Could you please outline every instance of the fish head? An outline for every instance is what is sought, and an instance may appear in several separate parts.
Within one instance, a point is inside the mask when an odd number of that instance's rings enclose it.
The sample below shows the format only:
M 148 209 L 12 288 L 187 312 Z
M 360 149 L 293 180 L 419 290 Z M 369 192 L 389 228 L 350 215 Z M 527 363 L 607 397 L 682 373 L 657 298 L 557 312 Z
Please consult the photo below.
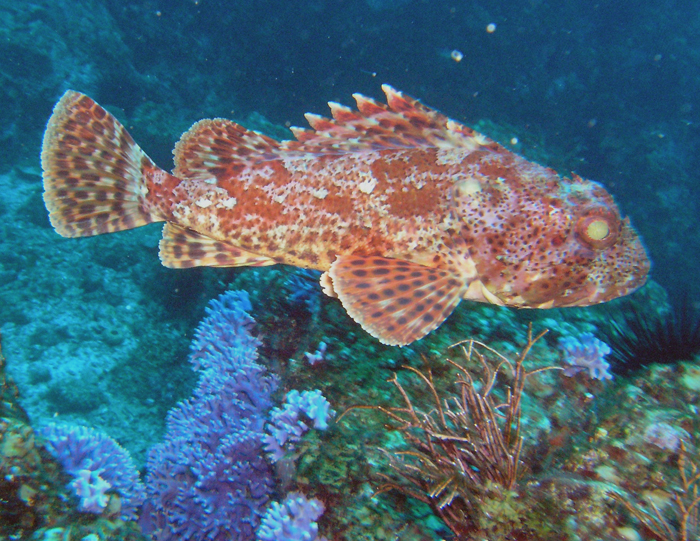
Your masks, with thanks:
M 558 176 L 554 171 L 529 163 L 519 171 L 479 178 L 471 174 L 455 182 L 453 194 L 462 232 L 482 288 L 471 288 L 467 295 L 493 303 L 526 308 L 541 308 L 590 305 L 608 301 L 632 292 L 645 283 L 650 266 L 648 257 L 639 237 L 627 218 L 623 218 L 611 195 L 598 183 L 573 175 L 571 179 Z

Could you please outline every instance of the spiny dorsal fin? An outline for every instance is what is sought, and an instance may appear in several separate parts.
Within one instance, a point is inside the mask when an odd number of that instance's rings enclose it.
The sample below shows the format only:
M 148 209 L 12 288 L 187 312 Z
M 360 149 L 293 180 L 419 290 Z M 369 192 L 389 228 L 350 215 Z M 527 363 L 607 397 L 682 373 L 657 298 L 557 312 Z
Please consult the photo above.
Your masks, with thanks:
M 439 326 L 451 313 L 460 301 L 468 286 L 450 271 L 438 268 L 433 268 L 402 260 L 373 256 L 350 256 L 338 256 L 328 272 L 332 282 L 332 288 L 350 316 L 370 334 L 386 344 L 403 346 L 421 338 Z
M 393 148 L 410 148 L 427 147 L 476 149 L 486 147 L 498 149 L 498 144 L 469 128 L 424 105 L 387 85 L 382 86 L 388 100 L 386 106 L 360 94 L 353 95 L 357 103 L 358 111 L 334 102 L 329 103 L 332 119 L 309 113 L 305 115 L 312 129 L 290 128 L 297 140 L 280 142 L 254 131 L 248 130 L 231 121 L 223 119 L 203 120 L 195 124 L 182 137 L 175 147 L 175 175 L 182 178 L 231 178 L 248 162 L 269 160 L 297 154 L 329 154 Z
M 498 144 L 475 131 L 451 119 L 387 85 L 382 85 L 388 101 L 386 106 L 360 94 L 353 94 L 359 111 L 355 111 L 333 102 L 329 103 L 333 119 L 311 114 L 304 115 L 313 129 L 291 128 L 298 141 L 282 142 L 280 150 L 303 150 L 309 152 L 342 152 L 389 148 L 413 148 L 417 147 L 462 148 L 473 150 L 482 147 L 498 148 Z
M 267 257 L 246 251 L 228 242 L 217 240 L 188 228 L 169 222 L 164 226 L 162 239 L 159 244 L 159 256 L 163 265 L 170 268 L 189 268 L 197 266 L 223 267 L 246 266 L 263 266 L 275 264 L 275 261 Z

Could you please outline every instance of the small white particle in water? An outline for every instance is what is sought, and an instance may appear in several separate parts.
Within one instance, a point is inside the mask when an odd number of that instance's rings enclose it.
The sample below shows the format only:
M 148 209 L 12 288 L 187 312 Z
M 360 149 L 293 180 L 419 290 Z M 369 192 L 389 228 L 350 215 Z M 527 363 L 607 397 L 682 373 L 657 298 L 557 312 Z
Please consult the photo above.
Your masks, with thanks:
M 486 26 L 486 30 L 488 33 L 492 33 L 495 32 L 496 28 L 496 24 L 494 23 L 490 23 Z
M 513 137 L 512 139 L 511 137 L 510 144 L 513 145 L 517 145 L 518 143 L 519 142 L 517 137 Z
M 452 51 L 450 55 L 452 59 L 456 62 L 460 62 L 463 58 L 464 54 L 460 51 L 456 49 Z

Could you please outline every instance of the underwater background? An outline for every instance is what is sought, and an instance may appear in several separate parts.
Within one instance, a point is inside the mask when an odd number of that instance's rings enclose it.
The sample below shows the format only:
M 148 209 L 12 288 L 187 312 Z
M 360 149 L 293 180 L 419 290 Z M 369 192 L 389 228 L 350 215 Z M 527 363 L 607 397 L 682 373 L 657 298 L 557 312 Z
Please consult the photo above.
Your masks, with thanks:
M 541 539 L 698 539 L 698 397 L 700 212 L 700 12 L 693 1 L 600 2 L 388 0 L 226 1 L 0 0 L 0 399 L 0 539 L 322 539 L 336 540 Z M 225 117 L 278 139 L 290 139 L 289 126 L 306 126 L 304 112 L 328 115 L 328 100 L 350 105 L 355 91 L 382 100 L 382 83 L 388 83 L 534 161 L 603 183 L 640 234 L 653 263 L 649 282 L 632 296 L 595 307 L 522 311 L 463 301 L 444 326 L 404 349 L 385 346 L 366 334 L 318 285 L 318 274 L 287 267 L 171 270 L 162 267 L 157 256 L 161 225 L 74 241 L 53 232 L 42 198 L 40 153 L 43 131 L 55 103 L 67 88 L 86 93 L 116 116 L 158 166 L 171 170 L 173 146 L 183 132 L 201 118 Z

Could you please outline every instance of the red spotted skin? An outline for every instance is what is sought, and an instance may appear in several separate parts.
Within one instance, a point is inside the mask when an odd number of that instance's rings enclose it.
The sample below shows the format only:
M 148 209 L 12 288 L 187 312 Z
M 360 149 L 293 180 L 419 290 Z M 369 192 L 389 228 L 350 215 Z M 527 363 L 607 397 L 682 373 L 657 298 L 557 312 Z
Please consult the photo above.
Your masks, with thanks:
M 281 158 L 243 162 L 212 169 L 212 175 L 179 181 L 171 176 L 149 184 L 149 198 L 167 220 L 266 257 L 276 262 L 327 271 L 338 255 L 379 255 L 451 270 L 470 284 L 466 298 L 520 307 L 585 305 L 610 300 L 642 285 L 649 267 L 644 250 L 628 222 L 622 220 L 610 195 L 597 182 L 562 178 L 552 170 L 527 161 L 484 137 L 479 148 L 419 148 L 372 150 L 321 154 L 292 152 Z M 615 242 L 602 248 L 587 243 L 576 229 L 577 220 L 591 209 L 603 210 Z
M 468 244 L 480 278 L 488 290 L 506 305 L 525 307 L 580 306 L 603 302 L 631 292 L 643 284 L 649 269 L 649 264 L 644 248 L 627 220 L 623 220 L 611 196 L 598 184 L 574 175 L 572 179 L 560 177 L 552 170 L 527 161 L 511 152 L 503 150 L 470 157 L 473 165 L 466 167 L 468 180 L 458 185 L 456 198 L 463 221 L 462 236 Z M 609 232 L 604 239 L 590 238 L 585 226 L 593 220 L 603 223 Z
M 327 271 L 338 254 L 381 254 L 387 257 L 404 258 L 418 262 L 438 264 L 456 230 L 452 210 L 451 177 L 460 169 L 437 164 L 437 149 L 406 150 L 385 150 L 335 156 L 304 156 L 270 161 L 242 168 L 235 175 L 216 177 L 215 184 L 200 180 L 182 180 L 170 195 L 162 197 L 159 186 L 153 186 L 153 197 L 169 220 L 216 238 L 229 240 L 246 250 L 271 257 L 281 263 Z
M 338 296 L 351 317 L 384 343 L 401 346 L 412 342 L 438 327 L 463 298 L 503 305 L 532 308 L 590 305 L 624 295 L 644 284 L 650 265 L 641 242 L 608 193 L 596 182 L 558 176 L 554 171 L 528 161 L 483 136 L 385 85 L 386 105 L 356 94 L 357 110 L 330 102 L 332 119 L 307 114 L 312 130 L 292 128 L 296 141 L 279 142 L 224 119 L 204 120 L 195 124 L 176 145 L 174 174 L 161 170 L 148 158 L 118 121 L 87 96 L 70 90 L 59 100 L 48 123 L 42 146 L 44 198 L 52 225 L 64 237 L 81 237 L 126 230 L 159 221 L 166 221 L 159 257 L 168 267 L 265 265 L 279 263 L 326 271 L 321 281 L 326 293 Z

